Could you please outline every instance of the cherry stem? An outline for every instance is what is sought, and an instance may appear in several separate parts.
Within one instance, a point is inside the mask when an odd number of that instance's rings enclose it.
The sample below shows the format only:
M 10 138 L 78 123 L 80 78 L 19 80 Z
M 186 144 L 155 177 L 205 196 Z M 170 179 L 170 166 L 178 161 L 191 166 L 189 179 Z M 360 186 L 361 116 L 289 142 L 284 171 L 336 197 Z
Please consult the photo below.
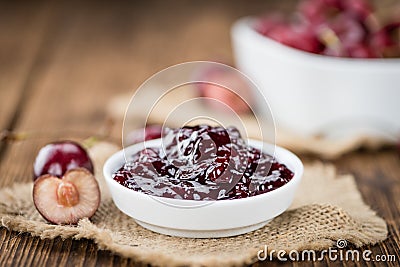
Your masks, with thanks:
M 0 131 L 0 142 L 9 142 L 22 141 L 34 138 L 49 138 L 47 137 L 59 138 L 66 133 L 70 134 L 73 136 L 90 136 L 84 140 L 83 143 L 88 148 L 92 147 L 95 143 L 101 140 L 108 140 L 117 143 L 121 142 L 118 139 L 111 137 L 110 133 L 115 123 L 114 119 L 108 117 L 103 125 L 103 127 L 98 131 L 102 134 L 95 134 L 82 131 L 65 131 L 63 130 L 50 132 L 48 131 L 44 132 L 36 131 L 16 132 L 6 129 Z
M 13 142 L 24 141 L 29 139 L 38 138 L 45 138 L 49 137 L 54 136 L 58 138 L 62 132 L 65 135 L 66 131 L 54 132 L 37 132 L 39 131 L 31 132 L 15 132 L 7 130 L 2 130 L 0 133 L 0 142 Z M 91 136 L 83 140 L 83 145 L 89 148 L 93 146 L 96 143 L 101 140 L 109 140 L 113 142 L 119 142 L 114 138 L 105 133 L 105 135 L 99 134 L 91 134 L 86 132 L 72 131 L 71 134 L 75 136 Z
M 4 130 L 0 132 L 0 141 L 4 142 L 15 141 L 19 141 L 24 140 L 29 138 L 29 134 L 24 132 L 17 132 L 19 133 L 8 131 L 10 130 Z

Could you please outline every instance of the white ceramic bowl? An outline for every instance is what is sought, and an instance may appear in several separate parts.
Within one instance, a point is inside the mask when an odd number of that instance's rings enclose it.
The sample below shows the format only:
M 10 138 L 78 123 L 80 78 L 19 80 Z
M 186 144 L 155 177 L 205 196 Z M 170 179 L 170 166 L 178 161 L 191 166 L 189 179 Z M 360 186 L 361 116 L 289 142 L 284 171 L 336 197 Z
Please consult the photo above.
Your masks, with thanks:
M 366 59 L 336 58 L 308 53 L 281 44 L 256 32 L 253 28 L 254 18 L 242 18 L 233 25 L 231 33 L 235 58 L 238 68 L 254 80 L 268 100 L 277 125 L 298 134 L 309 135 L 324 133 L 331 130 L 342 130 L 346 134 L 352 134 L 361 129 L 368 134 L 372 134 L 389 131 L 395 133 L 400 133 L 400 59 Z
M 275 190 L 256 196 L 242 199 L 206 201 L 184 200 L 156 197 L 134 191 L 123 186 L 112 179 L 112 174 L 122 166 L 125 162 L 124 150 L 119 151 L 107 160 L 103 169 L 105 178 L 115 204 L 120 210 L 134 219 L 140 225 L 155 232 L 170 235 L 195 238 L 212 238 L 238 235 L 255 230 L 263 226 L 269 221 L 283 212 L 289 207 L 293 199 L 295 191 L 299 184 L 303 171 L 303 165 L 297 156 L 285 149 L 264 143 L 264 151 L 271 154 L 275 151 L 275 156 L 279 162 L 283 163 L 294 172 L 294 176 L 290 182 Z M 144 147 L 143 143 L 127 147 L 125 151 L 128 157 Z M 146 141 L 146 147 L 158 147 L 161 143 L 161 139 Z M 249 144 L 255 147 L 261 148 L 263 143 L 259 141 L 249 140 Z

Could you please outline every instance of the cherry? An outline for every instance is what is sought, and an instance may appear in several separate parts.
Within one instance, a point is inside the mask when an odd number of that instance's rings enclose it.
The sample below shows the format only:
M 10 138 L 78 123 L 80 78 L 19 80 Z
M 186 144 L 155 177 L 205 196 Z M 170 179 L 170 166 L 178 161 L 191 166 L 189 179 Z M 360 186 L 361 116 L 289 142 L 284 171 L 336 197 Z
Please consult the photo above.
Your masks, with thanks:
M 48 221 L 57 224 L 77 224 L 80 219 L 92 217 L 98 208 L 100 203 L 100 192 L 98 183 L 95 177 L 86 168 L 78 168 L 67 171 L 61 179 L 58 177 L 47 174 L 41 176 L 35 181 L 33 189 L 33 201 L 35 206 L 41 215 Z
M 281 26 L 286 24 L 286 22 L 283 17 L 278 14 L 273 14 L 261 18 L 255 23 L 254 28 L 255 30 L 263 35 L 268 35 L 270 31 L 274 29 L 276 27 Z
M 296 26 L 292 26 L 291 32 L 289 30 L 286 39 L 282 43 L 287 45 L 307 52 L 314 53 L 320 53 L 324 45 L 319 41 L 317 37 L 314 33 L 311 25 L 301 24 Z
M 36 157 L 33 167 L 34 171 L 33 175 L 35 180 L 40 176 L 47 174 L 58 177 L 61 177 L 69 170 L 75 169 L 80 167 L 85 168 L 92 173 L 94 172 L 94 168 L 91 160 L 85 149 L 77 143 L 72 141 L 60 141 L 56 142 L 50 143 L 40 149 L 40 150 Z
M 249 92 L 251 92 L 249 85 L 244 79 L 235 72 L 228 69 L 216 67 L 209 67 L 209 68 L 202 70 L 198 78 L 199 81 L 203 81 L 196 84 L 196 88 L 199 96 L 204 97 L 204 104 L 218 111 L 227 111 L 226 106 L 230 107 L 233 111 L 238 113 L 238 114 L 250 112 L 249 104 L 250 106 L 253 100 Z M 204 81 L 209 81 L 213 83 L 207 83 Z M 250 101 L 247 104 L 245 100 Z M 217 85 L 218 84 L 223 85 L 221 86 Z M 222 87 L 225 86 L 228 88 Z
M 313 53 L 319 53 L 322 48 L 321 42 L 317 38 L 315 34 L 311 24 L 301 20 L 296 23 L 290 23 L 284 20 L 280 17 L 275 15 L 270 16 L 272 17 L 261 18 L 259 22 L 255 24 L 255 29 L 260 33 L 271 38 L 272 39 L 286 45 L 305 51 Z
M 162 125 L 155 124 L 153 125 L 149 125 L 144 128 L 138 129 L 135 130 L 129 133 L 127 138 L 129 143 L 130 144 L 134 144 L 155 139 L 161 138 L 162 134 L 162 129 L 163 131 Z
M 364 0 L 341 0 L 341 4 L 343 7 L 343 9 L 360 21 L 364 21 L 366 19 L 373 13 L 373 9 L 371 5 L 368 1 Z
M 330 23 L 332 29 L 336 34 L 339 38 L 342 44 L 342 45 L 349 46 L 353 44 L 358 44 L 362 42 L 366 39 L 367 35 L 366 29 L 365 29 L 363 24 L 346 13 L 342 13 L 337 15 L 335 19 Z
M 355 58 L 374 58 L 378 57 L 378 54 L 371 48 L 364 44 L 358 44 L 348 48 L 348 52 L 350 57 Z
M 300 13 L 313 23 L 320 23 L 329 19 L 340 13 L 348 13 L 353 17 L 361 21 L 365 20 L 372 13 L 373 9 L 369 2 L 364 0 L 307 0 L 299 3 L 298 9 Z
M 299 12 L 302 16 L 311 23 L 315 25 L 316 24 L 320 24 L 328 20 L 336 14 L 340 12 L 341 7 L 339 1 L 335 0 L 306 0 L 300 2 L 297 8 Z

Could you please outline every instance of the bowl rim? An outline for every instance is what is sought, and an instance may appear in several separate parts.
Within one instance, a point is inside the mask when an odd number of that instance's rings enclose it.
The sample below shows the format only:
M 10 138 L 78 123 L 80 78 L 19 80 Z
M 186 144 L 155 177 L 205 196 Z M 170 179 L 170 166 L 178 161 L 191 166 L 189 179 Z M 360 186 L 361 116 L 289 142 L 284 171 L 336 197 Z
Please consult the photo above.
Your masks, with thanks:
M 281 51 L 281 52 L 290 53 L 290 56 L 296 57 L 300 59 L 305 59 L 305 62 L 311 62 L 320 63 L 321 61 L 328 62 L 332 64 L 339 64 L 342 66 L 350 66 L 354 69 L 354 64 L 358 64 L 358 67 L 365 68 L 370 68 L 372 64 L 377 67 L 381 67 L 383 65 L 395 65 L 397 68 L 400 63 L 400 58 L 361 58 L 339 57 L 330 56 L 312 53 L 291 47 L 280 43 L 274 40 L 267 36 L 263 35 L 255 30 L 253 26 L 257 19 L 261 18 L 258 16 L 247 16 L 239 19 L 234 23 L 231 29 L 231 34 L 233 37 L 240 33 L 245 34 L 252 39 L 252 41 L 256 43 L 270 48 L 273 47 Z
M 126 190 L 132 194 L 137 194 L 142 197 L 149 197 L 161 202 L 174 206 L 174 204 L 197 204 L 195 205 L 212 203 L 220 205 L 231 205 L 233 202 L 238 204 L 261 199 L 267 197 L 272 197 L 273 195 L 280 194 L 290 186 L 294 186 L 299 183 L 304 171 L 304 165 L 297 155 L 286 149 L 276 145 L 253 139 L 248 139 L 249 144 L 258 147 L 262 146 L 265 151 L 265 148 L 273 149 L 274 153 L 272 156 L 276 158 L 279 163 L 287 164 L 280 159 L 278 156 L 285 155 L 293 166 L 290 170 L 295 174 L 289 182 L 274 190 L 254 196 L 244 198 L 236 199 L 210 200 L 197 200 L 177 199 L 151 195 L 130 189 L 122 185 L 113 179 L 112 178 L 112 174 L 117 170 L 113 170 L 111 166 L 116 162 L 114 161 L 122 159 L 124 160 L 121 164 L 125 162 L 125 155 L 124 153 L 125 149 L 131 150 L 135 150 L 139 147 L 144 147 L 145 142 L 147 147 L 151 147 L 152 144 L 159 144 L 162 139 L 156 139 L 131 145 L 116 152 L 107 159 L 103 166 L 103 175 L 108 185 L 110 183 L 121 190 Z M 185 208 L 192 208 L 192 206 L 188 206 Z M 182 206 L 178 207 L 182 209 Z

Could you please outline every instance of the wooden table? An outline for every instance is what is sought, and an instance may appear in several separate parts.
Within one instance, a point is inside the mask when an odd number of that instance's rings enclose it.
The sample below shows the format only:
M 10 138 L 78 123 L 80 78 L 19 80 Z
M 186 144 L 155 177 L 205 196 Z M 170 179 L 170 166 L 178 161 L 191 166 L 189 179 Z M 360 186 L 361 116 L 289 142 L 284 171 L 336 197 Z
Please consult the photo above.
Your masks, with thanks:
M 287 10 L 293 5 L 293 1 L 198 1 L 151 1 L 132 3 L 105 3 L 95 2 L 83 4 L 76 2 L 0 2 L 0 129 L 34 132 L 36 137 L 25 141 L 0 144 L 0 187 L 8 186 L 15 182 L 30 181 L 32 172 L 32 163 L 39 148 L 47 142 L 62 138 L 74 138 L 81 139 L 94 134 L 102 133 L 108 124 L 105 106 L 112 96 L 125 92 L 132 92 L 150 75 L 170 65 L 190 60 L 218 60 L 233 64 L 229 36 L 229 28 L 233 21 L 239 17 L 250 14 L 256 14 L 272 8 Z M 400 159 L 395 149 L 387 149 L 377 152 L 358 151 L 345 156 L 334 162 L 342 173 L 351 173 L 356 176 L 359 188 L 368 204 L 387 220 L 389 231 L 389 239 L 371 248 L 374 254 L 395 254 L 398 262 L 390 264 L 399 265 L 400 183 Z M 113 255 L 106 251 L 97 251 L 96 245 L 88 240 L 75 241 L 69 240 L 43 240 L 0 228 L 0 266 L 16 265 L 53 266 L 134 265 L 133 261 Z M 313 264 L 320 266 L 342 265 L 343 263 L 326 261 Z M 308 266 L 310 262 L 281 264 L 275 261 L 275 265 L 293 265 Z M 120 127 L 114 127 L 111 134 L 118 139 L 120 133 Z M 358 264 L 377 265 L 372 262 Z M 353 265 L 349 262 L 343 265 Z

